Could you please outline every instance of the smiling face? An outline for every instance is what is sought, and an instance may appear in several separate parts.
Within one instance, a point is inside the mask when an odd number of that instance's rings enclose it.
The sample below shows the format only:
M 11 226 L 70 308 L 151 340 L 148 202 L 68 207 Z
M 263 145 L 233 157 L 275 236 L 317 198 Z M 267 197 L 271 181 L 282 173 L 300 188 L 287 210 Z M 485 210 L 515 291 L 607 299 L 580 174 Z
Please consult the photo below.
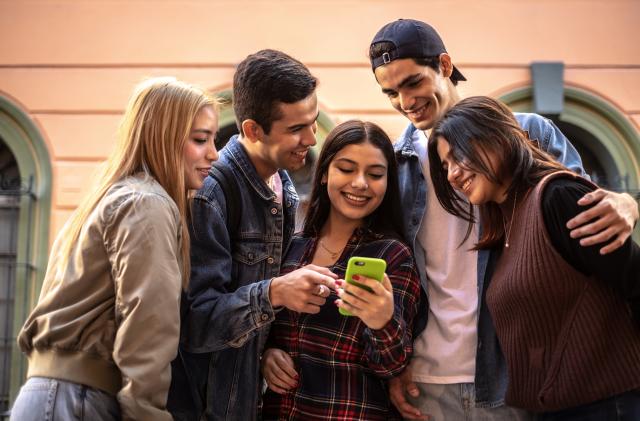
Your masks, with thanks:
M 212 106 L 205 106 L 197 113 L 191 128 L 189 136 L 183 147 L 184 171 L 185 185 L 187 189 L 197 189 L 201 188 L 204 180 L 207 176 L 213 162 L 218 159 L 218 154 L 214 144 L 215 137 L 218 127 L 218 122 L 216 114 Z
M 447 179 L 453 188 L 464 194 L 472 204 L 479 205 L 491 202 L 502 203 L 505 199 L 507 181 L 500 184 L 493 182 L 484 174 L 471 168 L 463 162 L 458 162 L 453 156 L 450 145 L 444 137 L 440 136 L 437 140 L 437 150 L 442 166 L 443 171 L 447 173 Z M 495 175 L 499 160 L 497 154 L 488 151 L 486 155 L 489 161 L 486 165 L 492 169 Z
M 315 92 L 308 97 L 292 104 L 282 103 L 277 104 L 281 117 L 273 122 L 269 134 L 265 133 L 260 129 L 259 140 L 256 145 L 255 164 L 261 174 L 266 177 L 274 173 L 279 169 L 285 169 L 289 171 L 294 171 L 303 167 L 310 148 L 316 144 L 315 134 L 317 130 L 318 107 L 316 95 Z
M 346 146 L 337 153 L 329 165 L 328 172 L 322 177 L 322 182 L 326 184 L 328 196 L 331 203 L 330 218 L 346 222 L 350 225 L 360 225 L 365 218 L 370 215 L 379 207 L 383 200 L 387 189 L 387 177 L 388 163 L 382 151 L 367 141 Z
M 458 98 L 457 92 L 449 77 L 452 67 L 449 55 L 441 54 L 440 72 L 436 71 L 430 67 L 417 64 L 413 59 L 398 59 L 376 68 L 374 73 L 383 93 L 386 94 L 393 107 L 410 120 L 416 128 L 423 130 L 430 129 L 443 114 L 457 102 Z

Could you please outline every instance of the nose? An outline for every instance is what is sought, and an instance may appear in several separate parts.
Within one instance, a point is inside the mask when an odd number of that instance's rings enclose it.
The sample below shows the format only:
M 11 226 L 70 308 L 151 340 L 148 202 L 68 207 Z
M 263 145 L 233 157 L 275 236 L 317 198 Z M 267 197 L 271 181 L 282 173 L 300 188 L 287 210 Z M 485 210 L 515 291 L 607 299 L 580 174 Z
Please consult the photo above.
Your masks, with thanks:
M 314 123 L 304 130 L 303 134 L 302 135 L 302 141 L 301 143 L 306 146 L 314 146 L 317 142 L 316 136 L 317 128 L 317 124 L 315 121 Z
M 400 93 L 399 96 L 399 100 L 401 108 L 405 111 L 411 111 L 415 103 L 415 100 L 413 96 L 409 94 L 405 93 L 406 94 Z
M 456 181 L 460 176 L 462 172 L 460 167 L 456 164 L 455 163 L 451 163 L 448 167 L 448 169 L 447 178 L 450 183 L 451 184 L 455 184 Z
M 357 173 L 351 184 L 354 189 L 358 189 L 365 190 L 369 187 L 364 173 Z
M 216 149 L 214 141 L 210 141 L 208 149 L 207 147 L 206 159 L 213 162 L 218 160 L 219 156 L 217 149 Z

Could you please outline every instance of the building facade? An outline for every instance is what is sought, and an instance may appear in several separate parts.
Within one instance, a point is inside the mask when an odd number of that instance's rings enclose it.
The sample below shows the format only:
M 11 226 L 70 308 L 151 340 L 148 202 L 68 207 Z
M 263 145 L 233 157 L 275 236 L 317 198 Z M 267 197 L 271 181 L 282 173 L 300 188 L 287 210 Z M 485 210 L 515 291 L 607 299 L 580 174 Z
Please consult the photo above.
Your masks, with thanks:
M 263 48 L 280 49 L 303 61 L 320 80 L 318 95 L 321 111 L 320 138 L 336 124 L 354 117 L 377 122 L 395 138 L 407 122 L 392 109 L 376 83 L 367 60 L 368 43 L 381 25 L 400 17 L 429 21 L 440 33 L 455 64 L 469 79 L 458 87 L 463 96 L 484 94 L 498 97 L 517 111 L 539 111 L 552 117 L 579 149 L 589 171 L 603 185 L 637 195 L 640 188 L 640 52 L 639 1 L 635 0 L 482 0 L 315 0 L 155 0 L 0 0 L 0 249 L 0 410 L 5 409 L 25 376 L 25 362 L 15 347 L 15 335 L 38 297 L 49 249 L 54 237 L 91 184 L 93 171 L 112 149 L 115 130 L 133 86 L 147 76 L 170 75 L 197 84 L 223 96 L 229 95 L 235 65 L 248 54 Z M 227 135 L 235 129 L 232 110 L 228 107 L 221 112 L 221 128 Z M 301 185 L 309 178 L 309 172 L 296 175 Z

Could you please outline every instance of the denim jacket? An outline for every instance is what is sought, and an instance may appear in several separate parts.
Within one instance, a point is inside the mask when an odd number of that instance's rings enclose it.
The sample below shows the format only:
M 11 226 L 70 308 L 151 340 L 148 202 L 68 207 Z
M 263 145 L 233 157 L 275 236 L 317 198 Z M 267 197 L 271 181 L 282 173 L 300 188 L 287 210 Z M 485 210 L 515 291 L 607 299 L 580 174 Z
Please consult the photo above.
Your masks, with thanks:
M 492 274 L 492 263 L 497 257 L 487 249 L 478 252 L 477 283 L 479 301 L 478 334 L 475 381 L 476 397 L 476 405 L 480 407 L 494 407 L 503 404 L 508 379 L 506 365 L 500 349 L 490 315 L 484 303 L 484 296 Z M 417 239 L 417 234 L 426 208 L 427 194 L 427 187 L 417 153 L 412 143 L 426 141 L 425 135 L 411 124 L 405 130 L 394 146 L 398 165 L 401 201 L 405 224 L 405 237 L 413 250 L 423 289 L 427 293 L 427 285 L 425 251 Z M 574 147 L 551 121 L 537 114 L 523 113 L 513 113 L 523 129 L 528 132 L 530 139 L 537 141 L 541 148 L 555 157 L 560 163 L 585 177 L 580 157 Z M 414 323 L 422 327 L 426 326 L 428 312 L 423 312 Z
M 183 309 L 182 334 L 180 355 L 187 372 L 177 373 L 177 378 L 186 377 L 193 391 L 196 412 L 204 411 L 195 419 L 188 402 L 175 402 L 170 396 L 170 407 L 179 407 L 174 412 L 175 419 L 187 419 L 250 420 L 256 419 L 262 384 L 259 367 L 261 354 L 275 315 L 269 299 L 270 280 L 279 274 L 281 261 L 293 234 L 295 213 L 299 200 L 291 180 L 285 170 L 279 171 L 283 188 L 283 204 L 277 203 L 275 195 L 258 175 L 238 137 L 234 136 L 220 153 L 219 162 L 229 168 L 234 176 L 241 208 L 228 211 L 241 212 L 238 226 L 228 228 L 224 193 L 217 180 L 209 175 L 193 200 L 190 232 L 191 248 L 191 278 Z M 180 393 L 180 385 L 172 385 L 172 392 Z

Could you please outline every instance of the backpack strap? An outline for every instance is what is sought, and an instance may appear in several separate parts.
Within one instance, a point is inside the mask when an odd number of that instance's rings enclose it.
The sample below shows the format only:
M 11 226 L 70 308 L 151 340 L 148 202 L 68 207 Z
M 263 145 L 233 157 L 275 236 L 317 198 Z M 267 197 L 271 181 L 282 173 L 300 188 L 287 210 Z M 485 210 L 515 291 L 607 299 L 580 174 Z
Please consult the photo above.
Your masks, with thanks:
M 230 247 L 232 252 L 237 238 L 236 234 L 239 227 L 240 219 L 242 212 L 242 203 L 240 199 L 236 178 L 229 168 L 216 161 L 211 168 L 210 175 L 217 180 L 225 196 L 225 206 L 227 229 L 230 240 Z M 230 291 L 235 291 L 238 287 L 238 283 L 236 279 L 231 279 Z
M 217 162 L 212 165 L 210 174 L 217 180 L 224 194 L 226 206 L 225 207 L 227 227 L 233 245 L 233 240 L 235 240 L 235 232 L 239 224 L 239 218 L 241 214 L 241 203 L 238 191 L 238 187 L 234 176 L 229 168 Z

